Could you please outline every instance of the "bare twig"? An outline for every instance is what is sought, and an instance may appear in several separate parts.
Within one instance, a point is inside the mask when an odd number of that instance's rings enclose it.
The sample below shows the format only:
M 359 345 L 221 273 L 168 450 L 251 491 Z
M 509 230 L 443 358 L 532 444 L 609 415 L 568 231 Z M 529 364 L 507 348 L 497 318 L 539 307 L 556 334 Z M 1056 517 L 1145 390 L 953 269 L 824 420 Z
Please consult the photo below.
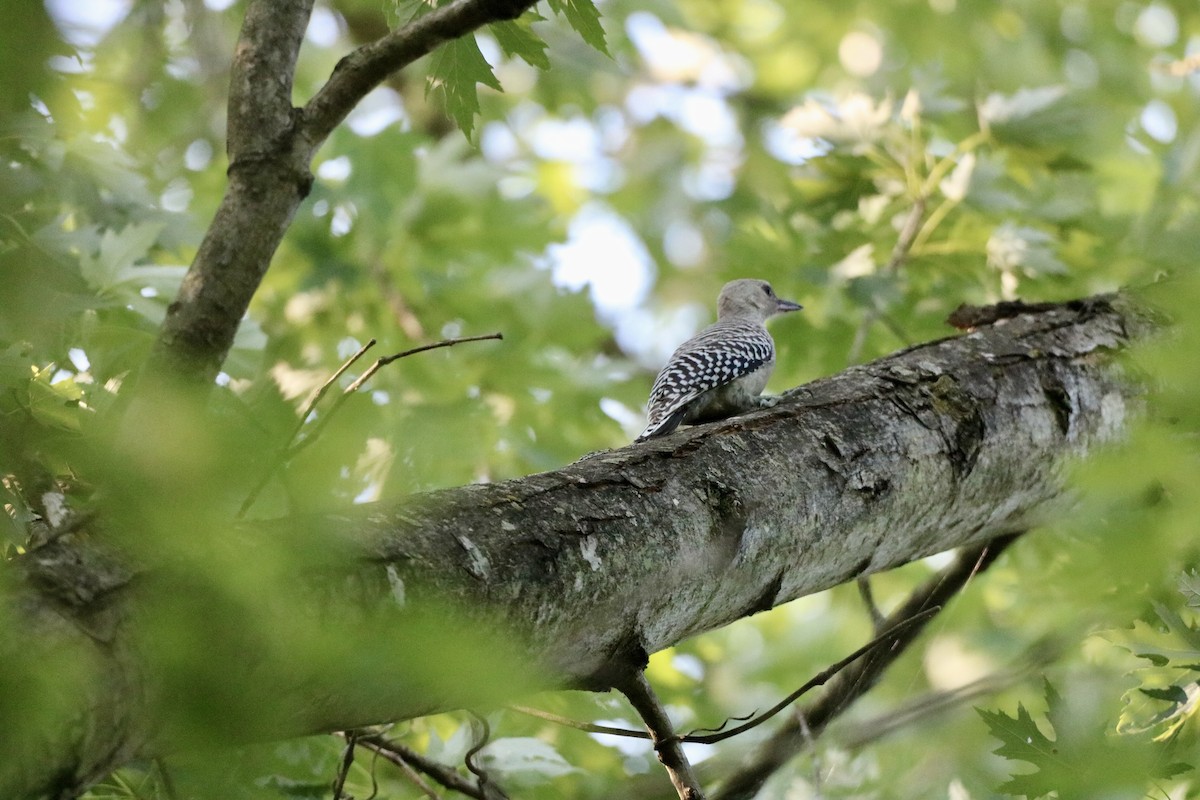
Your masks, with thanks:
M 374 800 L 378 794 L 378 782 L 376 770 L 379 754 L 377 751 L 371 751 L 372 756 L 369 771 L 372 787 L 369 795 L 363 800 Z M 433 800 L 439 800 L 436 795 L 412 768 L 405 765 L 402 769 L 407 777 L 416 785 L 423 790 L 427 790 L 427 796 L 433 797 Z
M 477 728 L 476 741 L 464 756 L 464 762 L 468 770 L 476 776 L 478 788 L 482 796 L 491 800 L 507 800 L 507 795 L 497 786 L 492 782 L 486 770 L 476 763 L 475 757 L 489 742 L 491 733 L 489 724 L 484 717 L 472 711 L 468 713 L 473 717 L 473 727 Z
M 507 708 L 518 713 L 552 722 L 563 726 L 591 733 L 604 734 L 627 738 L 649 740 L 650 736 L 647 732 L 583 722 L 532 707 L 512 705 Z
M 344 389 L 327 412 L 320 419 L 312 432 L 302 440 L 296 441 L 304 424 L 317 404 L 340 377 L 377 342 L 373 338 L 342 364 L 339 368 L 318 390 L 306 404 L 301 413 L 297 425 L 278 456 L 244 500 L 236 516 L 240 519 L 251 508 L 274 474 L 316 439 L 323 431 L 336 411 L 381 368 L 397 360 L 422 352 L 466 342 L 497 339 L 503 339 L 501 332 L 490 334 L 449 339 L 417 347 L 377 359 L 367 370 Z
M 713 744 L 752 729 L 775 716 L 810 690 L 824 684 L 848 666 L 869 652 L 895 639 L 908 628 L 923 621 L 939 609 L 935 608 L 924 610 L 910 618 L 892 625 L 872 640 L 811 678 L 804 684 L 766 712 L 745 718 L 730 718 L 734 720 L 749 720 L 731 729 L 725 729 L 730 719 L 717 728 L 696 729 L 685 735 L 673 737 L 684 743 Z M 647 740 L 652 736 L 646 732 L 581 722 L 548 712 L 524 706 L 509 706 L 510 710 L 587 732 Z
M 333 800 L 341 800 L 343 796 L 343 791 L 350 769 L 353 764 L 357 735 L 354 731 L 344 733 L 345 743 L 344 752 L 333 785 Z
M 656 694 L 643 673 L 639 668 L 625 681 L 616 687 L 626 696 L 645 723 L 658 758 L 666 769 L 680 800 L 703 800 L 704 794 L 682 749 L 680 738 L 675 735 L 672 724 Z
M 490 334 L 453 338 L 413 348 L 388 356 L 380 358 L 357 379 L 344 390 L 343 394 L 347 395 L 357 390 L 381 368 L 397 360 L 422 352 L 434 349 L 452 346 L 460 343 L 489 340 L 503 340 L 503 335 L 499 332 Z
M 928 693 L 907 702 L 895 709 L 859 723 L 848 730 L 840 728 L 837 737 L 838 745 L 850 750 L 856 750 L 924 719 L 944 712 L 977 698 L 990 695 L 1031 678 L 1057 657 L 1060 649 L 1053 642 L 1043 641 L 1034 646 L 1026 656 L 1013 666 L 990 673 L 974 681 L 953 689 Z
M 288 461 L 291 446 L 301 432 L 306 421 L 316 406 L 328 391 L 345 372 L 372 347 L 376 344 L 376 339 L 372 338 L 342 364 L 307 401 L 301 411 L 291 434 L 280 449 L 277 456 L 245 499 L 235 517 L 241 519 L 253 505 L 274 474 Z
M 881 644 L 899 641 L 914 628 L 918 629 L 940 610 L 940 606 L 918 610 L 907 618 L 887 621 L 881 635 L 816 675 L 769 710 L 736 727 L 716 733 L 705 735 L 688 734 L 683 740 L 690 743 L 712 744 L 736 736 L 762 724 L 788 707 L 804 694 L 818 686 L 824 685 L 861 657 L 874 650 L 882 650 Z
M 503 340 L 502 332 L 491 334 L 453 338 L 409 349 L 392 355 L 379 358 L 348 386 L 341 393 L 330 408 L 318 422 L 313 431 L 306 437 L 294 445 L 287 456 L 291 459 L 318 438 L 335 414 L 349 398 L 383 367 L 397 360 L 419 353 L 434 349 L 452 346 L 461 343 L 488 340 Z
M 868 576 L 861 576 L 855 580 L 861 597 L 871 619 L 874 632 L 878 635 L 883 630 L 884 616 L 878 607 L 874 599 L 872 587 Z
M 433 800 L 441 800 L 441 796 L 435 791 L 416 769 L 402 759 L 397 758 L 390 762 L 399 769 L 412 784 L 427 797 Z M 378 795 L 378 784 L 375 772 L 375 765 L 381 754 L 379 750 L 372 748 L 372 791 L 366 800 L 372 800 Z
M 1003 536 L 963 550 L 951 565 L 917 589 L 885 620 L 888 628 L 923 615 L 918 623 L 910 625 L 896 636 L 890 648 L 877 650 L 867 658 L 836 676 L 819 699 L 802 709 L 763 744 L 755 758 L 727 777 L 715 795 L 716 800 L 750 800 L 774 772 L 823 733 L 830 722 L 870 689 L 916 638 L 933 616 L 929 612 L 942 607 L 979 572 L 987 568 L 1020 534 Z
M 358 737 L 357 744 L 377 754 L 383 758 L 407 771 L 417 770 L 445 788 L 455 791 L 477 800 L 493 800 L 494 796 L 485 795 L 474 782 L 463 777 L 453 768 L 432 760 L 401 744 L 387 739 L 380 734 L 365 734 Z M 436 791 L 424 784 L 422 790 L 433 799 L 437 797 Z
M 344 362 L 319 388 L 304 406 L 292 434 L 288 439 L 287 447 L 296 439 L 302 429 L 303 425 L 316 406 L 328 391 L 345 372 L 355 363 L 371 348 L 378 342 L 375 338 L 371 338 Z

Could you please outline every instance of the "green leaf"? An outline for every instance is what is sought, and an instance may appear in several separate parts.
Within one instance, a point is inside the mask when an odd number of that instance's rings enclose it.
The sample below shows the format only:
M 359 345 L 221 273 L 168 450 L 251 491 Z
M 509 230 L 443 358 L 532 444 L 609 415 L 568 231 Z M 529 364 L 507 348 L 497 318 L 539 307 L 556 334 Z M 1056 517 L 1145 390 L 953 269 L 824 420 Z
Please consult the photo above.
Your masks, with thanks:
M 976 709 L 988 726 L 990 734 L 1001 740 L 1002 745 L 993 752 L 1011 760 L 1021 760 L 1036 764 L 1044 763 L 1056 755 L 1055 743 L 1043 734 L 1025 707 L 1019 703 L 1016 717 L 1011 717 L 1001 711 L 992 712 L 981 709 Z
M 1187 695 L 1185 691 L 1176 684 L 1164 689 L 1148 688 L 1139 688 L 1138 691 L 1151 698 L 1173 703 L 1181 704 L 1187 702 Z
M 1186 623 L 1174 610 L 1159 602 L 1153 602 L 1152 604 L 1157 615 L 1172 633 L 1194 650 L 1200 652 L 1200 632 Z
M 1013 123 L 1044 112 L 1063 98 L 1068 91 L 1062 86 L 1045 86 L 1032 89 L 1021 89 L 1011 95 L 996 93 L 990 94 L 980 106 L 979 111 L 981 118 L 992 125 Z
M 1086 133 L 1086 120 L 1079 104 L 1072 101 L 1065 87 L 1055 85 L 1021 90 L 1011 95 L 991 93 L 979 107 L 979 119 L 998 141 L 1032 147 L 1056 146 L 1065 147 L 1074 144 L 1073 140 Z
M 528 24 L 522 24 L 521 19 L 490 24 L 490 29 L 503 52 L 510 57 L 514 56 L 519 57 L 532 66 L 545 70 L 550 68 L 550 61 L 546 54 L 547 44 L 542 38 L 532 31 Z
M 128 269 L 137 261 L 145 257 L 165 226 L 164 222 L 131 223 L 118 232 L 110 230 L 103 233 L 98 252 L 94 255 L 85 255 L 80 258 L 80 267 L 83 276 L 90 286 L 102 292 L 129 278 Z
M 447 112 L 469 138 L 474 126 L 474 117 L 480 111 L 476 83 L 482 83 L 498 91 L 502 88 L 491 67 L 481 53 L 474 36 L 464 36 L 446 43 L 437 51 L 428 79 L 427 92 L 438 88 L 443 92 Z
M 401 28 L 433 10 L 434 5 L 424 0 L 392 0 L 385 8 L 385 14 L 390 28 Z
M 78 384 L 71 378 L 50 383 L 56 368 L 49 366 L 35 371 L 33 377 L 29 384 L 29 410 L 33 417 L 45 426 L 69 431 L 81 430 L 85 413 L 80 404 L 84 394 Z
M 549 0 L 549 6 L 555 13 L 565 16 L 569 23 L 582 37 L 587 43 L 599 51 L 611 57 L 611 53 L 608 49 L 604 31 L 600 21 L 600 14 L 592 0 Z
M 1027 762 L 1038 768 L 1034 772 L 1013 776 L 997 789 L 1007 794 L 1024 795 L 1032 800 L 1059 789 L 1064 776 L 1070 777 L 1072 770 L 1060 755 L 1058 742 L 1051 740 L 1043 734 L 1025 707 L 1018 703 L 1016 718 L 1003 713 L 976 709 L 987 725 L 990 734 L 1001 741 L 1002 745 L 993 752 L 1008 759 Z M 1043 686 L 1051 718 L 1061 712 L 1061 698 L 1047 680 Z
M 496 740 L 488 744 L 482 755 L 484 762 L 488 768 L 510 777 L 523 778 L 526 783 L 536 779 L 544 780 L 569 774 L 580 771 L 565 760 L 552 745 L 539 739 L 531 737 L 510 737 Z
M 1200 608 L 1200 576 L 1195 571 L 1187 572 L 1181 574 L 1178 580 L 1178 586 L 1186 601 L 1186 605 L 1191 608 Z
M 993 752 L 1011 760 L 1023 761 L 1034 766 L 1036 771 L 1013 776 L 997 789 L 1007 794 L 1024 795 L 1032 800 L 1055 791 L 1062 797 L 1089 797 L 1122 785 L 1139 786 L 1144 778 L 1177 774 L 1182 765 L 1164 763 L 1164 746 L 1139 735 L 1116 736 L 1105 722 L 1097 720 L 1094 724 L 1080 725 L 1077 708 L 1070 708 L 1051 684 L 1045 680 L 1044 693 L 1047 709 L 1046 719 L 1054 731 L 1054 740 L 1043 734 L 1027 710 L 1019 703 L 1016 716 L 976 709 L 987 725 L 990 733 L 1003 743 Z

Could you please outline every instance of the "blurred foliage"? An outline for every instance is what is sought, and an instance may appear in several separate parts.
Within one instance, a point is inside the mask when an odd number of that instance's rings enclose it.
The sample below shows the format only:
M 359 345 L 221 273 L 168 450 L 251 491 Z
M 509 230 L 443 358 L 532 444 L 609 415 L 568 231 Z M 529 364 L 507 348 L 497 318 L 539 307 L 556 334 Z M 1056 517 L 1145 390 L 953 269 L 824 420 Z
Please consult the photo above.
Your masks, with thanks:
M 94 3 L 117 14 L 108 26 L 80 29 L 60 2 L 53 21 L 39 3 L 22 0 L 0 33 L 0 154 L 0 488 L 6 553 L 20 553 L 40 520 L 95 508 L 138 549 L 188 565 L 186 599 L 148 624 L 147 640 L 177 683 L 186 736 L 214 737 L 211 698 L 238 705 L 236 724 L 270 716 L 269 687 L 221 687 L 221 661 L 247 651 L 283 653 L 317 671 L 356 641 L 364 675 L 394 667 L 404 656 L 269 611 L 290 601 L 279 583 L 326 552 L 315 541 L 248 558 L 224 532 L 252 485 L 273 474 L 249 515 L 275 517 L 553 468 L 589 451 L 628 443 L 655 370 L 674 345 L 707 321 L 719 286 L 731 277 L 760 276 L 807 309 L 774 325 L 780 358 L 773 386 L 786 387 L 948 332 L 942 321 L 956 305 L 1008 298 L 1064 299 L 1127 286 L 1176 322 L 1166 334 L 1122 362 L 1148 388 L 1145 418 L 1121 448 L 1078 468 L 1082 501 L 1069 517 L 1026 538 L 953 604 L 918 647 L 808 753 L 770 780 L 763 797 L 960 798 L 1054 791 L 1061 797 L 1196 797 L 1196 765 L 1198 466 L 1197 302 L 1200 10 L 1194 3 L 940 0 L 789 4 L 768 0 L 605 1 L 563 0 L 438 50 L 373 93 L 319 153 L 316 183 L 280 249 L 222 374 L 211 420 L 163 409 L 113 448 L 102 424 L 124 379 L 140 362 L 224 189 L 223 122 L 228 67 L 244 1 L 217 12 L 199 1 Z M 844 586 L 684 643 L 652 658 L 650 675 L 682 727 L 706 726 L 768 705 L 871 636 L 857 593 Z M 521 798 L 671 796 L 648 748 L 497 710 L 483 761 Z M 328 797 L 343 742 L 321 737 L 168 759 L 175 797 Z M 333 0 L 318 6 L 300 61 L 296 102 L 309 98 L 347 49 L 426 8 L 426 3 Z M 1050 639 L 1063 654 L 1049 676 L 923 715 L 871 745 L 853 744 L 855 726 L 886 718 L 901 704 L 1001 671 Z M 328 397 L 301 429 L 300 439 L 323 432 L 284 466 L 277 463 L 306 400 L 368 338 L 380 344 L 336 383 L 343 388 L 375 357 L 433 340 L 496 331 L 505 339 L 426 352 L 387 366 L 325 424 Z M 56 712 L 78 668 L 0 668 L 0 713 Z M 395 725 L 387 734 L 445 763 L 460 764 L 474 740 L 469 717 L 450 713 Z M 422 797 L 400 770 L 360 752 L 345 787 L 353 797 Z M 617 698 L 565 692 L 536 701 L 560 715 L 635 724 Z M 130 765 L 90 792 L 93 797 L 167 797 L 159 765 Z M 940 563 L 936 558 L 876 577 L 875 591 L 886 611 Z M 469 651 L 434 647 L 402 668 L 459 679 Z M 764 729 L 694 754 L 717 776 L 752 749 Z M 1062 747 L 1079 768 L 1030 770 L 1020 737 Z M 210 632 L 181 628 L 192 604 L 215 610 Z M 907 248 L 896 246 L 910 218 L 919 225 Z M 204 664 L 194 656 L 231 634 Z

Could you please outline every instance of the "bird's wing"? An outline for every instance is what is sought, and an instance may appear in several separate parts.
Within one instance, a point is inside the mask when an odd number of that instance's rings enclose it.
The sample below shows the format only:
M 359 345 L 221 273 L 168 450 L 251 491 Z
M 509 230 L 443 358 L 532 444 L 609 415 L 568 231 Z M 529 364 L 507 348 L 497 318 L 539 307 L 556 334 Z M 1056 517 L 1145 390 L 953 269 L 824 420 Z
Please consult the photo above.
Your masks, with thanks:
M 705 392 L 752 373 L 774 358 L 774 342 L 763 326 L 735 322 L 727 323 L 718 322 L 678 347 L 653 383 L 648 404 L 648 425 L 637 441 L 668 433 L 679 424 L 688 404 Z

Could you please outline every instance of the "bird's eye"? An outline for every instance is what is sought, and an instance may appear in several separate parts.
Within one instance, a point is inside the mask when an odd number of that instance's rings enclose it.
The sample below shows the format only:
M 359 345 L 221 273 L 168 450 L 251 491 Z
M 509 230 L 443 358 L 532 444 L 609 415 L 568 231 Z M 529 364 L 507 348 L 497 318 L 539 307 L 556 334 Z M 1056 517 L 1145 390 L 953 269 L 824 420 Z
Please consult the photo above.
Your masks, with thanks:
M 771 296 L 773 293 L 772 287 L 768 284 L 764 284 L 762 288 L 764 292 L 767 296 Z

